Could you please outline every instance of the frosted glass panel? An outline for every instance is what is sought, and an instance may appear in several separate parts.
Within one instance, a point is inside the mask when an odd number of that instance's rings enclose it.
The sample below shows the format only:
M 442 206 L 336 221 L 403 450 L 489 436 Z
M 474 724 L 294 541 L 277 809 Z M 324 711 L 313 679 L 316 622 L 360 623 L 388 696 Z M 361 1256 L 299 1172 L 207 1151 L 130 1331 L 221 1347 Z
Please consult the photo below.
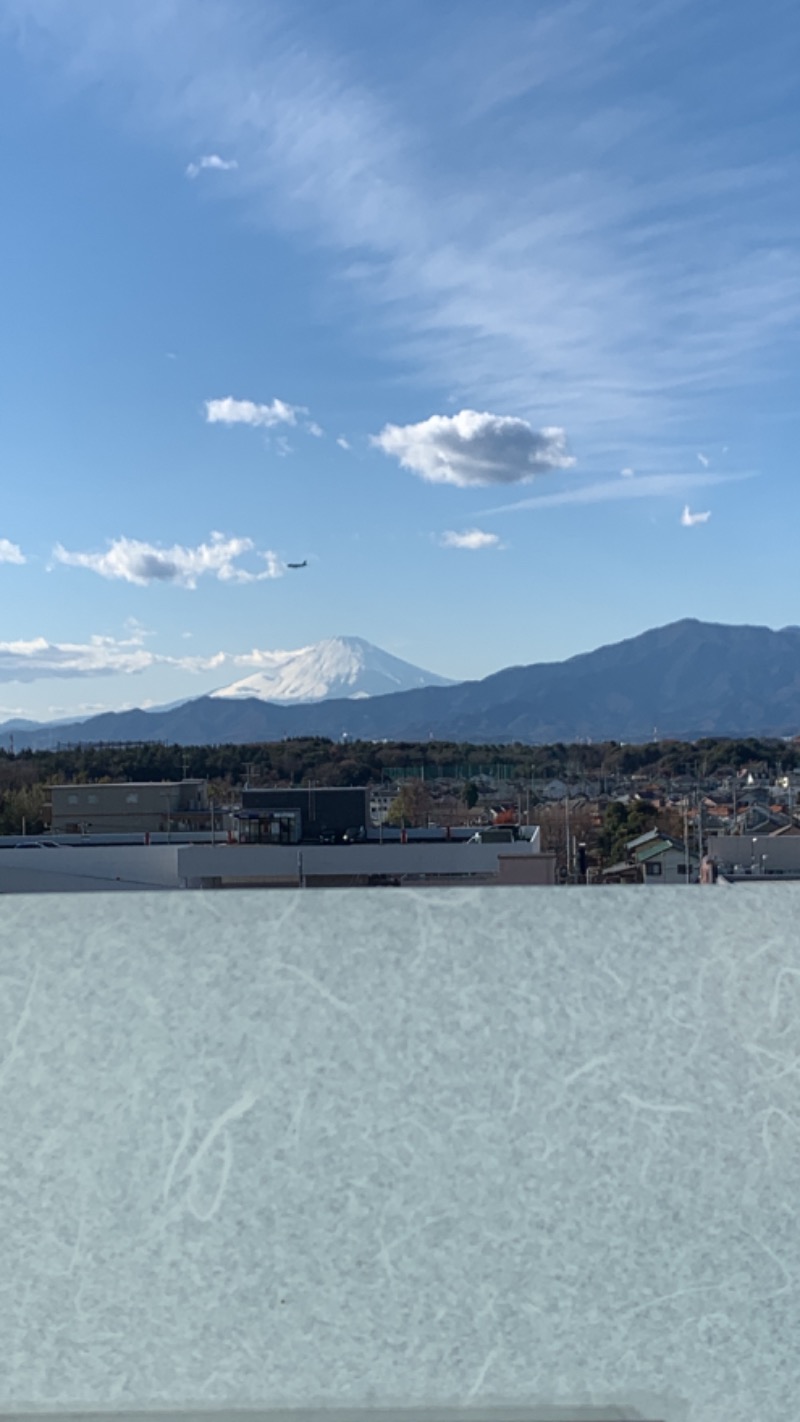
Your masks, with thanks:
M 0 1412 L 258 1412 L 313 1410 L 366 1419 L 412 1408 L 418 1418 L 523 1419 L 644 1418 L 659 1422 L 786 1422 L 800 1399 L 800 1202 L 800 935 L 800 884 L 697 888 L 386 890 L 5 898 L 0 922 Z

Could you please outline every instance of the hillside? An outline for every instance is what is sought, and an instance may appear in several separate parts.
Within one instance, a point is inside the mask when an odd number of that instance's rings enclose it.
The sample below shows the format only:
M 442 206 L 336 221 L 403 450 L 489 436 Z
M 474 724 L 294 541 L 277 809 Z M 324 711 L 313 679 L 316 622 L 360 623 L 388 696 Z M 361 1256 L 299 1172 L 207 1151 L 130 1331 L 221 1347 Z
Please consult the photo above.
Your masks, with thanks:
M 726 626 L 687 619 L 561 662 L 507 668 L 478 681 L 427 687 L 360 699 L 333 699 L 305 705 L 278 705 L 253 699 L 202 698 L 161 713 L 134 711 L 97 716 L 81 724 L 15 734 L 15 746 L 45 747 L 71 742 L 159 740 L 181 745 L 244 743 L 306 735 L 395 740 L 456 740 L 476 743 L 549 743 L 582 739 L 644 741 L 654 736 L 693 739 L 703 736 L 790 735 L 800 730 L 800 630 Z

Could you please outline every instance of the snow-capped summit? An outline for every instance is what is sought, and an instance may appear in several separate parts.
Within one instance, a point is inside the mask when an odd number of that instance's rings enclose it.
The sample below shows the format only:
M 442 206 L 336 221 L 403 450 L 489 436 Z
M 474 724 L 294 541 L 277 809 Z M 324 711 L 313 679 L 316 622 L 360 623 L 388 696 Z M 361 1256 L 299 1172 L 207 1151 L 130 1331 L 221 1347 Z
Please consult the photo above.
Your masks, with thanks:
M 257 698 L 265 701 L 287 703 L 307 703 L 339 698 L 359 699 L 428 686 L 449 686 L 453 682 L 403 661 L 358 637 L 335 637 L 299 650 L 253 653 L 260 670 L 247 677 L 212 693 L 213 697 L 231 699 Z

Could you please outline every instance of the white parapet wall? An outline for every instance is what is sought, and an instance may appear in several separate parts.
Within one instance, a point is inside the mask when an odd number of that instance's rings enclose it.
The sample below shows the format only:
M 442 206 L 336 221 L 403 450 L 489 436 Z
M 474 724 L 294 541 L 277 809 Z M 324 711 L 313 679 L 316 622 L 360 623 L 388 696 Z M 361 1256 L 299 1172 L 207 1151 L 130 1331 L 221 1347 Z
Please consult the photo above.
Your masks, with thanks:
M 800 1235 L 796 1221 L 800 1144 L 794 1065 L 800 1057 L 800 884 L 742 885 L 731 894 L 635 893 L 624 887 L 534 895 L 524 888 L 204 895 L 5 897 L 0 913 L 0 1415 L 225 1417 L 249 1409 L 263 1422 L 387 1417 L 406 1408 L 427 1419 L 652 1419 L 657 1422 L 784 1422 L 799 1415 Z
M 181 886 L 178 857 L 180 846 L 159 845 L 146 847 L 142 845 L 92 845 L 76 847 L 7 849 L 0 850 L 0 893 L 108 890 L 176 889 Z
M 75 847 L 8 849 L 0 851 L 0 892 L 23 892 L 117 888 L 198 888 L 216 881 L 268 881 L 293 882 L 317 876 L 348 877 L 376 874 L 397 877 L 420 875 L 499 875 L 499 862 L 507 863 L 509 872 L 525 877 L 525 864 L 532 866 L 528 881 L 537 882 L 537 869 L 547 872 L 551 860 L 525 844 L 422 843 L 327 846 L 314 845 L 268 846 L 186 844 L 182 845 L 92 845 Z

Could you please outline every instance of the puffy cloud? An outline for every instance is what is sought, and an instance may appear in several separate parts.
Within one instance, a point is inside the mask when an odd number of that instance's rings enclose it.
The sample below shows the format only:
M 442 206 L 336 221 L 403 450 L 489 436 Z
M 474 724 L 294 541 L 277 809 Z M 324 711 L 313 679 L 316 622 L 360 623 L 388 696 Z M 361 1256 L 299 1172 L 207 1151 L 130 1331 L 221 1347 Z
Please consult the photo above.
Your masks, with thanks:
M 498 535 L 474 529 L 460 533 L 451 531 L 444 532 L 441 540 L 442 546 L 461 549 L 477 550 L 490 547 L 496 548 L 501 546 Z
M 225 160 L 218 155 L 212 154 L 202 156 L 196 161 L 189 164 L 186 169 L 186 176 L 192 179 L 196 178 L 203 170 L 229 171 L 238 168 L 238 162 L 234 160 Z
M 435 415 L 420 423 L 404 426 L 386 425 L 379 435 L 372 437 L 373 444 L 427 481 L 466 487 L 477 485 L 502 485 L 528 482 L 537 476 L 552 470 L 570 468 L 576 461 L 567 454 L 565 431 L 554 427 L 536 430 L 524 419 L 463 410 L 454 416 Z
M 339 436 L 336 441 L 337 445 L 344 450 L 349 451 L 351 447 L 350 442 L 343 436 Z
M 26 559 L 19 546 L 4 538 L 0 538 L 0 563 L 6 563 L 10 564 L 21 565 L 25 563 Z
M 113 540 L 105 553 L 69 552 L 60 545 L 55 546 L 53 556 L 60 564 L 87 569 L 106 578 L 143 586 L 156 582 L 174 583 L 189 589 L 195 588 L 200 577 L 210 575 L 224 582 L 249 583 L 280 577 L 285 569 L 275 553 L 268 551 L 257 554 L 268 565 L 263 571 L 252 572 L 237 566 L 236 560 L 255 549 L 250 538 L 228 538 L 214 531 L 209 542 L 193 548 L 174 545 L 170 548 L 163 548 L 144 542 L 123 537 Z
M 686 527 L 690 527 L 706 523 L 711 517 L 710 511 L 692 513 L 688 505 L 686 505 L 683 510 L 681 517 L 681 524 Z
M 324 429 L 314 420 L 308 422 L 307 426 L 306 426 L 308 433 L 317 438 L 322 438 L 324 435 Z
M 704 468 L 708 468 L 710 463 L 710 459 L 702 452 L 698 452 L 697 455 L 698 460 Z
M 207 423 L 243 424 L 255 427 L 273 427 L 283 424 L 296 425 L 298 415 L 307 413 L 305 407 L 295 406 L 276 398 L 270 404 L 258 404 L 248 400 L 238 400 L 230 397 L 205 401 L 206 419 Z

